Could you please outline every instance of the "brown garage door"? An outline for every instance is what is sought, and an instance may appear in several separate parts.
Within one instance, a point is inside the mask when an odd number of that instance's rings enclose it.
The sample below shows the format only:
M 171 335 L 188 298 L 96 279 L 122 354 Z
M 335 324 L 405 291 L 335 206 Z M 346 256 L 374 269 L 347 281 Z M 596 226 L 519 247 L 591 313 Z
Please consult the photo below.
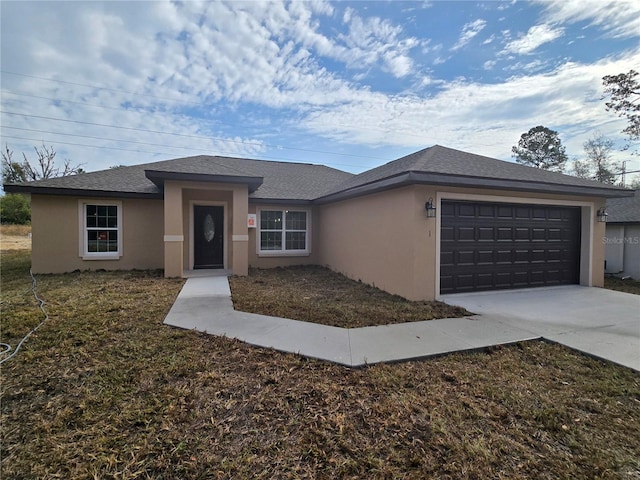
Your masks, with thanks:
M 442 200 L 441 211 L 440 267 L 440 294 L 487 290 L 519 288 L 579 283 L 580 233 L 580 207 L 570 207 L 455 201 Z

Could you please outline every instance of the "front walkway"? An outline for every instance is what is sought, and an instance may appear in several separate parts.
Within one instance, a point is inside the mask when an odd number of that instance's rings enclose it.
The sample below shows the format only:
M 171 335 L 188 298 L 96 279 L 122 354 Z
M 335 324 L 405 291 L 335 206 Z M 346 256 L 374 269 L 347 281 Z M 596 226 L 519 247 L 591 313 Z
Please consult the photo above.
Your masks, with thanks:
M 351 367 L 429 357 L 454 352 L 476 350 L 492 346 L 544 338 L 597 357 L 640 371 L 640 297 L 602 289 L 576 286 L 452 295 L 442 298 L 448 303 L 461 306 L 481 315 L 370 327 L 348 329 L 268 316 L 234 311 L 227 277 L 188 278 L 164 322 L 168 325 L 236 339 L 254 345 L 329 361 Z
M 380 326 L 348 329 L 274 317 L 240 312 L 233 309 L 227 277 L 204 277 L 188 279 L 163 323 L 173 326 L 241 340 L 250 344 L 329 361 L 351 367 L 356 367 L 370 364 L 428 357 L 459 351 L 476 350 L 499 344 L 506 344 L 539 338 L 540 336 L 489 318 L 475 316 L 463 318 L 444 319 Z

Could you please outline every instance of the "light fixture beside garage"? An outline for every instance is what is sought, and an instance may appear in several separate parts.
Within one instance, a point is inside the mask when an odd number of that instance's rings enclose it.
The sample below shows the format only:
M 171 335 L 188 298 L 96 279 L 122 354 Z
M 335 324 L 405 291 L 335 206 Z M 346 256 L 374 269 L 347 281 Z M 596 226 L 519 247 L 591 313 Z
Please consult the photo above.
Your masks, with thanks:
M 606 222 L 607 220 L 608 213 L 606 211 L 605 207 L 601 207 L 597 212 L 597 218 L 599 222 Z
M 434 204 L 433 199 L 431 196 L 425 204 L 426 216 L 429 218 L 435 218 L 436 216 L 436 207 Z

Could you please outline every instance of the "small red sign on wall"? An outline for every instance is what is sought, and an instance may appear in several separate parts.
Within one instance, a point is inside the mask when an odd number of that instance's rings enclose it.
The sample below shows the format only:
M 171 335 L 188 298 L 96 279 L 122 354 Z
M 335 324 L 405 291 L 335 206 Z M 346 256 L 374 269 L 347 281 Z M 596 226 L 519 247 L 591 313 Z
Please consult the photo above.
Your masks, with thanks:
M 256 218 L 256 214 L 248 214 L 248 220 L 247 224 L 248 228 L 256 228 L 256 223 L 257 219 Z

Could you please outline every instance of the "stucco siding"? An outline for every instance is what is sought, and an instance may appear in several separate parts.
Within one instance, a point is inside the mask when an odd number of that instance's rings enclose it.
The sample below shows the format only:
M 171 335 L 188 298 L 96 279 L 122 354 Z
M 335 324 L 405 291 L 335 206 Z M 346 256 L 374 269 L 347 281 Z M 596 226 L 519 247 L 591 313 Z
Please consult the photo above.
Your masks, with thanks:
M 315 226 L 318 231 L 320 263 L 353 279 L 362 281 L 392 293 L 414 300 L 433 298 L 435 237 L 435 219 L 426 218 L 423 199 L 417 187 L 406 187 L 325 205 L 319 209 Z
M 159 200 L 117 199 L 122 205 L 122 256 L 116 260 L 84 260 L 80 254 L 80 237 L 81 221 L 79 211 L 79 200 L 88 201 L 105 202 L 105 199 L 92 199 L 88 197 L 77 197 L 32 195 L 32 268 L 35 273 L 60 273 L 78 270 L 99 270 L 159 269 L 163 267 L 163 202 Z
M 601 199 L 560 195 L 542 195 L 534 193 L 448 187 L 435 187 L 415 185 L 320 206 L 314 223 L 317 233 L 319 253 L 319 262 L 354 279 L 363 281 L 412 300 L 431 300 L 439 296 L 439 218 L 426 218 L 424 204 L 431 197 L 438 206 L 439 217 L 441 199 L 452 199 L 514 203 L 548 204 L 578 206 L 581 210 L 580 283 L 589 286 L 602 286 L 604 275 L 604 224 L 595 220 L 595 213 L 605 202 Z

